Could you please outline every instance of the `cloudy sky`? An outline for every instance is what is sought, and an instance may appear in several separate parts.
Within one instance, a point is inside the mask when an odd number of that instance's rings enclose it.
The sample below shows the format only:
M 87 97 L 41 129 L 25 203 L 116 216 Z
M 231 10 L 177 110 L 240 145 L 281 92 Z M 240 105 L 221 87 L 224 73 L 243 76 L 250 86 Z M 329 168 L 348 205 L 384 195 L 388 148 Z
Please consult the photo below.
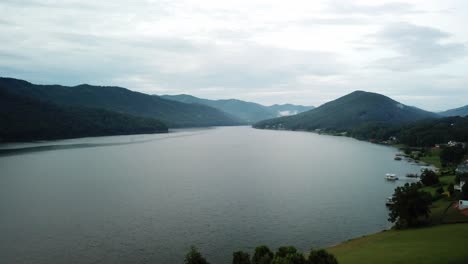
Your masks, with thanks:
M 151 94 L 173 94 L 186 93 L 205 98 L 237 98 L 266 104 L 281 103 L 296 103 L 316 106 L 355 90 L 364 90 L 382 93 L 402 102 L 429 110 L 442 110 L 468 104 L 468 0 L 359 1 L 343 0 L 235 0 L 118 0 L 108 1 L 86 0 L 0 0 L 0 76 L 21 78 L 35 83 L 73 85 L 84 83 L 100 85 L 116 85 Z

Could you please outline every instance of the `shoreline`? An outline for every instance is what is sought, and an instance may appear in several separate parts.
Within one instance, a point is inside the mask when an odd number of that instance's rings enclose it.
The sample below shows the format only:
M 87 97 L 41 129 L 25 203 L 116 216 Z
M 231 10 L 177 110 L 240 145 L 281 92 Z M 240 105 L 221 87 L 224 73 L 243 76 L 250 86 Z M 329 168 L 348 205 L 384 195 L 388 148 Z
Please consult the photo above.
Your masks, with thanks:
M 272 129 L 258 128 L 251 126 L 255 129 L 266 130 L 280 131 L 301 132 L 305 132 L 312 133 L 318 135 L 332 136 L 339 137 L 345 137 L 353 139 L 360 141 L 378 145 L 391 147 L 397 150 L 401 153 L 403 148 L 407 146 L 403 145 L 393 144 L 387 144 L 379 142 L 375 142 L 368 140 L 348 136 L 346 132 L 340 133 L 331 133 L 321 132 L 306 130 L 300 130 L 278 129 Z M 377 232 L 365 234 L 355 237 L 324 247 L 324 249 L 328 250 L 345 244 L 357 240 L 379 235 L 386 232 L 394 231 L 393 226 L 392 226 L 387 229 L 383 229 Z M 436 169 L 440 169 L 438 165 L 427 161 L 421 161 L 415 162 L 416 160 L 406 157 L 400 161 L 402 161 L 419 166 L 421 168 L 427 167 L 431 167 Z M 438 224 L 437 226 L 450 225 L 454 225 L 452 224 Z M 426 227 L 421 228 L 435 227 L 433 225 Z M 463 224 L 462 222 L 457 224 Z M 408 230 L 413 230 L 412 228 Z

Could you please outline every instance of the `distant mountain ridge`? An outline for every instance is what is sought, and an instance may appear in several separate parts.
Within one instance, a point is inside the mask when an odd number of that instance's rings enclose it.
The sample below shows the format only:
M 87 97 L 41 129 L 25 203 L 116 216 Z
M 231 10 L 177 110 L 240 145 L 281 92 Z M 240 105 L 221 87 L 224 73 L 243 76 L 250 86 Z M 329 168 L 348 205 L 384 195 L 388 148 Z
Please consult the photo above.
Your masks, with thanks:
M 185 94 L 181 94 L 179 95 L 163 95 L 162 98 L 187 103 L 204 105 L 216 108 L 238 118 L 243 121 L 249 123 L 254 123 L 262 120 L 274 118 L 279 116 L 292 115 L 312 109 L 314 107 L 290 104 L 266 106 L 256 103 L 244 101 L 236 99 L 228 99 L 212 100 L 200 98 Z
M 371 124 L 400 124 L 428 118 L 437 118 L 437 114 L 402 104 L 390 98 L 380 94 L 361 91 L 356 91 L 309 111 L 293 116 L 283 117 L 262 121 L 253 126 L 257 128 L 278 129 L 303 130 L 313 130 L 318 129 L 334 131 L 343 131 L 355 128 L 359 126 Z
M 453 109 L 448 110 L 441 112 L 438 113 L 439 115 L 447 117 L 454 116 L 462 116 L 460 117 L 468 116 L 468 105 L 465 106 Z
M 45 102 L 49 102 L 56 105 L 97 108 L 130 115 L 156 119 L 162 121 L 170 127 L 197 127 L 210 126 L 239 125 L 244 122 L 234 117 L 215 108 L 203 105 L 187 104 L 161 98 L 157 96 L 153 96 L 119 87 L 107 86 L 94 86 L 86 84 L 71 87 L 58 85 L 37 85 L 21 80 L 10 78 L 0 78 L 0 89 L 9 93 Z

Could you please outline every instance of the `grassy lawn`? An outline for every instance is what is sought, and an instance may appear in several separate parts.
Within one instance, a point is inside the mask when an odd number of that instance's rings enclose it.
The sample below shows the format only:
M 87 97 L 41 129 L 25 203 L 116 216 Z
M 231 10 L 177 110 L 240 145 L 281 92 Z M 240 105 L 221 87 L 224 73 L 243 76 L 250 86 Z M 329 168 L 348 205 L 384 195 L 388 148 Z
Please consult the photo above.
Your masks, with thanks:
M 443 222 L 445 210 L 454 202 L 447 199 L 440 199 L 436 201 L 431 205 L 431 211 L 430 218 L 429 220 L 431 225 L 433 225 L 442 224 Z
M 451 168 L 446 168 L 440 172 L 444 175 L 439 177 L 440 184 L 421 188 L 422 190 L 430 193 L 435 197 L 440 197 L 431 206 L 431 211 L 428 227 L 422 228 L 403 230 L 392 230 L 379 233 L 348 241 L 333 247 L 326 249 L 336 256 L 340 264 L 390 263 L 395 264 L 401 263 L 424 264 L 440 263 L 455 264 L 464 264 L 468 263 L 468 217 L 464 215 L 457 210 L 452 205 L 456 197 L 448 197 L 447 187 L 450 183 L 454 183 L 455 179 L 455 175 L 446 175 L 451 173 Z M 434 148 L 426 156 L 421 157 L 421 161 L 435 166 L 441 169 L 440 154 L 440 150 Z M 442 196 L 438 195 L 436 191 L 441 186 L 445 192 Z
M 424 163 L 431 164 L 438 168 L 442 168 L 441 162 L 440 159 L 440 154 L 441 150 L 439 149 L 431 149 L 426 155 L 426 156 L 420 158 L 420 160 L 424 162 Z
M 468 263 L 468 224 L 452 224 L 423 228 L 398 231 L 394 230 L 384 232 L 352 240 L 336 246 L 326 249 L 337 257 L 340 264 L 387 263 L 410 263 L 414 264 L 418 263 L 431 264 L 431 263 L 462 264 Z

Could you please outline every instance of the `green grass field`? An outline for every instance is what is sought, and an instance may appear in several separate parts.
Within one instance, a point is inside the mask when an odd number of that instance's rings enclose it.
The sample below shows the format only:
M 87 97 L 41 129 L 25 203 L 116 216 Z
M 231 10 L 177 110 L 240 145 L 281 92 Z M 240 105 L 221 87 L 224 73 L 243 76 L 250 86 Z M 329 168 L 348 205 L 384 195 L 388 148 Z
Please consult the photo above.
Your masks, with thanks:
M 446 194 L 439 197 L 431 206 L 431 211 L 428 226 L 424 228 L 401 230 L 395 230 L 387 231 L 351 240 L 327 249 L 336 256 L 340 264 L 390 263 L 395 264 L 401 263 L 422 264 L 442 263 L 447 264 L 468 264 L 468 217 L 463 214 L 452 206 L 453 202 L 457 200 L 455 196 L 450 198 L 447 189 L 449 184 L 455 182 L 455 175 L 444 175 L 439 178 L 440 184 L 433 186 L 427 186 L 420 189 L 427 192 L 437 197 L 437 188 L 442 187 Z M 435 166 L 441 169 L 440 156 L 440 150 L 431 150 L 427 156 L 421 158 L 421 161 Z
M 441 150 L 439 149 L 433 149 L 429 151 L 429 153 L 425 156 L 420 158 L 420 160 L 426 163 L 431 164 L 438 168 L 442 168 L 440 158 L 440 154 Z
M 464 264 L 468 263 L 468 224 L 449 224 L 417 229 L 404 230 L 400 231 L 395 230 L 387 231 L 372 235 L 348 241 L 336 246 L 326 249 L 336 256 L 340 264 L 361 264 L 368 263 L 391 264 L 405 263 L 438 264 L 442 263 L 447 264 Z

